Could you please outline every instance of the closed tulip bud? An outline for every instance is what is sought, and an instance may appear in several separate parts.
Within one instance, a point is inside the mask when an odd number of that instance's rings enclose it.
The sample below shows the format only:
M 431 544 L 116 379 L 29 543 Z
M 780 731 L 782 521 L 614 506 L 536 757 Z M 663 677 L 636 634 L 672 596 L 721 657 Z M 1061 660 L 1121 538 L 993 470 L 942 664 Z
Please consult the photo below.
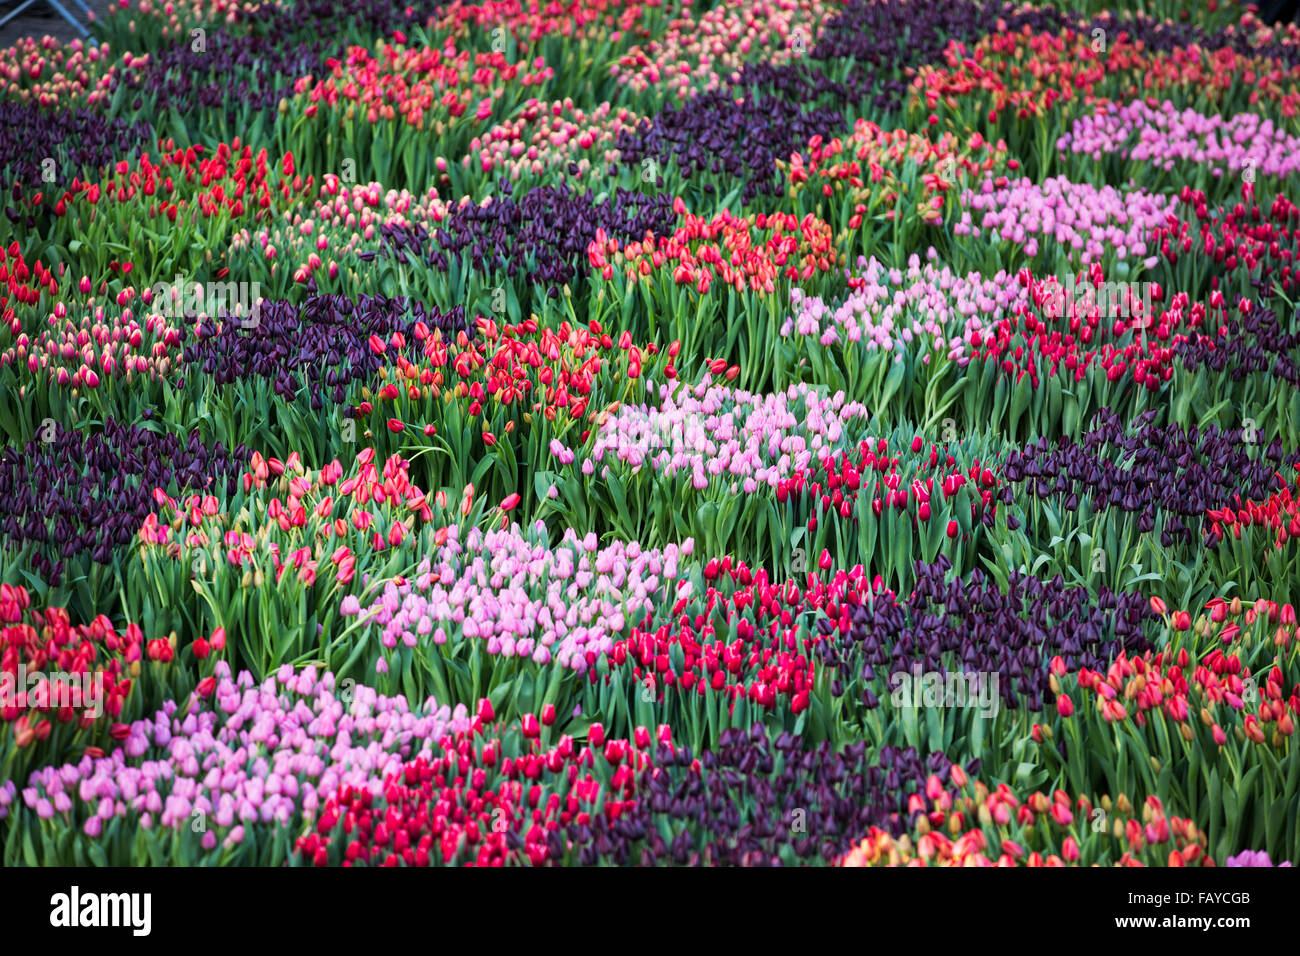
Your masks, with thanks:
M 35 731 L 30 725 L 29 717 L 24 714 L 14 724 L 14 728 L 13 733 L 14 741 L 18 748 L 24 749 L 30 745 L 35 739 Z
M 1077 862 L 1081 856 L 1077 840 L 1072 836 L 1066 838 L 1062 845 L 1062 856 L 1068 862 Z
M 537 717 L 532 714 L 524 714 L 522 720 L 522 728 L 523 734 L 526 739 L 534 739 L 540 736 L 540 728 Z
M 602 723 L 596 722 L 591 725 L 588 731 L 588 742 L 591 747 L 596 748 L 601 747 L 605 740 L 604 729 Z
M 556 716 L 556 711 L 554 705 L 550 703 L 543 704 L 541 712 L 541 723 L 545 726 L 549 727 L 554 724 Z

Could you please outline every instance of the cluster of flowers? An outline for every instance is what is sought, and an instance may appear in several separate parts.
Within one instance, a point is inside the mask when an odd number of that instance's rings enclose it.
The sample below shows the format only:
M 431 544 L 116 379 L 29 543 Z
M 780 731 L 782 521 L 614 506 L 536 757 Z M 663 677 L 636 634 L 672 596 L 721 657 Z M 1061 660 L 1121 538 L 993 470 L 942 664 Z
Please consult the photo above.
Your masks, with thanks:
M 1127 796 L 1103 797 L 1096 806 L 1084 795 L 1071 802 L 1069 794 L 1059 789 L 1049 796 L 1037 791 L 1022 801 L 1005 782 L 992 789 L 979 781 L 951 793 L 942 791 L 940 783 L 930 787 L 938 809 L 917 819 L 914 827 L 901 837 L 875 827 L 839 863 L 846 867 L 897 866 L 1052 867 L 1089 865 L 1136 866 L 1215 866 L 1206 849 L 1207 837 L 1191 820 L 1168 815 L 1158 797 L 1151 796 L 1142 804 L 1140 818 Z
M 673 206 L 684 222 L 669 235 L 658 235 L 622 242 L 601 228 L 587 249 L 590 268 L 610 280 L 618 270 L 634 283 L 653 274 L 670 275 L 674 284 L 691 286 L 703 296 L 714 282 L 734 288 L 736 292 L 752 291 L 773 293 L 780 278 L 795 281 L 832 270 L 837 262 L 830 226 L 809 213 L 801 218 L 789 213 L 757 214 L 751 217 L 738 217 L 726 209 L 710 218 L 689 214 L 679 198 Z
M 1162 427 L 1153 423 L 1154 409 L 1138 415 L 1127 429 L 1118 415 L 1102 410 L 1080 442 L 1064 440 L 1051 444 L 1044 437 L 1007 457 L 1000 474 L 1007 485 L 1002 500 L 1010 501 L 1012 486 L 1023 486 L 1024 493 L 1040 499 L 1058 499 L 1069 513 L 1077 510 L 1085 498 L 1094 514 L 1114 509 L 1137 516 L 1136 530 L 1144 534 L 1154 531 L 1160 518 L 1161 546 L 1168 548 L 1176 542 L 1190 545 L 1200 541 L 1207 512 L 1247 498 L 1257 500 L 1281 489 L 1283 480 L 1277 470 L 1300 464 L 1300 452 L 1284 456 L 1277 440 L 1255 455 L 1240 429 L 1224 431 L 1212 425 L 1203 430 L 1174 423 Z
M 569 177 L 586 178 L 592 172 L 604 172 L 607 166 L 618 161 L 623 135 L 638 126 L 638 117 L 625 107 L 615 109 L 606 101 L 587 113 L 569 98 L 562 101 L 547 102 L 531 98 L 516 115 L 496 125 L 471 141 L 469 153 L 462 159 L 462 167 L 490 176 L 504 176 L 515 181 L 528 174 L 536 176 L 551 170 L 563 170 Z
M 46 35 L 40 39 L 25 37 L 9 48 L 0 52 L 0 60 L 5 66 L 0 72 L 0 97 L 7 101 L 34 104 L 42 108 L 52 108 L 85 106 L 93 109 L 106 103 L 112 95 L 118 71 L 110 44 L 85 45 L 79 38 L 63 45 L 54 37 Z M 126 69 L 133 61 L 130 52 L 124 54 L 120 64 Z
M 810 467 L 814 461 L 841 444 L 847 424 L 867 419 L 868 411 L 861 403 L 847 403 L 843 394 L 828 396 L 801 382 L 780 393 L 755 394 L 710 381 L 707 377 L 693 387 L 674 379 L 659 388 L 660 403 L 657 407 L 621 405 L 602 423 L 580 468 L 586 476 L 613 462 L 638 470 L 647 464 L 656 475 L 688 477 L 697 490 L 704 490 L 714 479 L 734 493 L 753 494 L 761 484 L 776 488 L 792 474 Z M 575 453 L 557 443 L 551 452 L 563 465 L 573 461 Z
M 1246 10 L 1228 24 L 1222 29 L 1211 30 L 1189 21 L 1157 20 L 1141 14 L 1122 19 L 1116 14 L 1107 12 L 1094 17 L 1093 24 L 1104 27 L 1108 21 L 1142 43 L 1147 49 L 1163 52 L 1195 45 L 1206 51 L 1229 49 L 1239 54 L 1259 56 L 1292 67 L 1300 65 L 1300 35 L 1295 24 L 1279 22 L 1272 25 L 1265 24 L 1254 11 Z
M 280 4 L 263 0 L 174 0 L 160 4 L 155 0 L 113 0 L 104 13 L 102 22 L 111 29 L 123 29 L 130 36 L 144 35 L 156 31 L 159 37 L 177 39 L 189 36 L 190 24 L 212 25 L 219 23 L 235 24 L 258 22 L 259 14 L 267 9 L 280 10 Z
M 1256 677 L 1244 668 L 1240 658 L 1216 648 L 1200 663 L 1193 666 L 1185 647 L 1177 655 L 1151 652 L 1132 656 L 1122 653 L 1104 669 L 1080 668 L 1073 678 L 1086 713 L 1088 701 L 1107 723 L 1130 721 L 1139 729 L 1159 715 L 1178 727 L 1180 735 L 1189 742 L 1195 739 L 1195 720 L 1207 727 L 1214 742 L 1220 749 L 1230 740 L 1220 723 L 1236 729 L 1237 739 L 1262 744 L 1267 741 L 1266 728 L 1272 724 L 1272 745 L 1279 748 L 1294 732 L 1296 719 L 1300 719 L 1300 684 L 1286 694 L 1281 667 L 1275 665 Z M 1068 669 L 1058 661 L 1053 670 L 1057 712 L 1066 719 L 1074 715 L 1076 705 L 1059 679 Z M 1174 614 L 1174 627 L 1187 623 L 1186 617 Z
M 1154 99 L 1134 101 L 1125 106 L 1101 103 L 1093 113 L 1077 119 L 1057 143 L 1059 152 L 1089 154 L 1094 161 L 1117 154 L 1135 162 L 1153 162 L 1169 171 L 1180 161 L 1208 167 L 1215 176 L 1252 170 L 1263 176 L 1284 177 L 1300 171 L 1300 140 L 1256 113 L 1242 113 L 1226 118 L 1218 114 L 1204 115 L 1190 108 L 1180 110 L 1169 100 L 1158 103 Z
M 293 89 L 305 116 L 314 116 L 323 107 L 363 118 L 367 123 L 392 122 L 398 117 L 419 131 L 428 125 L 441 133 L 461 122 L 484 122 L 493 115 L 494 100 L 504 96 L 506 84 L 516 83 L 524 88 L 544 84 L 554 73 L 540 58 L 525 64 L 507 62 L 504 54 L 457 51 L 453 42 L 443 47 L 407 47 L 400 43 L 381 45 L 376 53 L 362 47 L 350 46 L 343 59 L 331 58 L 325 62 L 329 72 L 318 80 L 311 73 L 296 80 Z
M 1300 364 L 1297 360 L 1297 350 L 1300 346 L 1300 332 L 1291 332 L 1278 311 L 1253 306 L 1250 299 L 1240 301 L 1237 309 L 1228 312 L 1225 304 L 1222 323 L 1209 334 L 1200 327 L 1193 327 L 1187 334 L 1174 341 L 1173 349 L 1186 368 L 1192 371 L 1205 367 L 1233 382 L 1238 382 L 1255 373 L 1266 372 L 1274 378 L 1300 387 Z M 1220 293 L 1211 293 L 1211 304 L 1224 301 Z
M 666 724 L 654 734 L 640 726 L 630 740 L 607 738 L 599 724 L 591 726 L 586 747 L 566 736 L 550 748 L 539 742 L 536 718 L 529 716 L 519 728 L 489 738 L 478 725 L 456 736 L 443 757 L 413 761 L 380 788 L 343 790 L 321 810 L 316 831 L 298 842 L 298 852 L 318 865 L 366 863 L 385 865 L 597 863 L 765 866 L 828 861 L 843 852 L 847 834 L 877 825 L 897 833 L 932 806 L 924 781 L 961 771 L 938 753 L 923 760 L 915 751 L 886 747 L 871 760 L 863 743 L 838 752 L 826 745 L 804 750 L 796 736 L 784 733 L 773 740 L 761 725 L 726 732 L 716 748 L 695 757 L 689 748 L 675 744 Z
M 422 0 L 399 8 L 378 0 L 305 0 L 293 3 L 220 4 L 211 12 L 201 2 L 178 18 L 179 4 L 168 3 L 159 8 L 143 0 L 140 11 L 140 26 L 158 34 L 159 42 L 138 30 L 135 18 L 124 27 L 132 45 L 153 50 L 122 71 L 120 83 L 135 95 L 135 109 L 140 109 L 146 96 L 158 113 L 174 109 L 183 115 L 205 111 L 224 113 L 231 104 L 267 113 L 294 92 L 291 78 L 319 71 L 332 51 L 340 17 L 353 30 L 387 38 L 400 28 L 427 22 L 438 5 Z M 192 29 L 205 28 L 202 46 L 195 45 Z
M 616 143 L 620 161 L 648 172 L 657 164 L 673 164 L 679 176 L 688 181 L 701 173 L 711 178 L 702 185 L 706 196 L 726 191 L 715 183 L 741 182 L 741 203 L 748 204 L 760 195 L 777 196 L 785 190 L 775 162 L 787 160 L 823 131 L 843 126 L 842 111 L 835 107 L 810 105 L 787 97 L 763 92 L 757 83 L 742 87 L 701 93 L 666 109 L 619 135 Z
M 511 182 L 503 181 L 498 194 L 480 204 L 462 203 L 452 207 L 432 235 L 419 223 L 408 225 L 391 224 L 380 227 L 385 254 L 421 261 L 443 273 L 455 262 L 487 277 L 529 278 L 555 299 L 560 288 L 575 279 L 590 244 L 618 239 L 632 240 L 669 231 L 676 219 L 675 203 L 667 194 L 648 195 L 620 188 L 599 203 L 593 191 L 577 192 L 570 184 L 536 186 L 515 200 Z
M 996 123 L 1002 114 L 1011 114 L 1020 119 L 1052 113 L 1055 104 L 1071 94 L 1090 104 L 1095 99 L 1093 88 L 1109 74 L 1134 72 L 1139 62 L 1138 47 L 1122 35 L 1109 42 L 1104 56 L 1093 49 L 1090 35 L 1072 30 L 1036 29 L 1027 24 L 1015 32 L 996 30 L 969 46 L 958 39 L 947 46 L 940 61 L 919 68 L 912 82 L 909 103 L 914 109 L 924 109 L 937 118 L 936 111 L 944 107 L 960 112 L 970 112 L 972 99 L 978 107 L 986 108 L 989 123 Z M 1021 63 L 1034 62 L 1034 70 L 1021 70 Z
M 420 198 L 405 190 L 385 190 L 377 183 L 345 185 L 337 174 L 330 173 L 323 177 L 319 194 L 308 211 L 295 207 L 285 211 L 278 220 L 256 231 L 244 228 L 231 237 L 230 252 L 233 258 L 246 250 L 270 263 L 270 276 L 276 278 L 282 256 L 288 256 L 287 269 L 294 282 L 310 285 L 322 272 L 332 280 L 339 276 L 341 262 L 367 251 L 378 251 L 381 241 L 380 228 L 385 225 L 415 222 L 442 222 L 450 206 L 438 198 L 436 187 Z
M 49 109 L 33 104 L 0 99 L 0 169 L 7 172 L 3 187 L 19 187 L 10 193 L 13 200 L 39 204 L 44 191 L 51 188 L 49 184 L 76 175 L 94 175 L 148 136 L 147 127 L 141 122 L 132 123 L 109 117 L 86 107 Z M 5 211 L 10 221 L 16 221 L 18 213 L 10 207 Z
M 1287 294 L 1300 287 L 1300 268 L 1296 264 L 1300 249 L 1300 207 L 1279 193 L 1267 210 L 1240 202 L 1230 206 L 1210 207 L 1203 192 L 1184 187 L 1179 195 L 1180 202 L 1194 210 L 1195 219 L 1172 216 L 1152 234 L 1152 245 L 1171 266 L 1177 266 L 1182 256 L 1199 265 L 1198 275 L 1210 274 L 1210 287 L 1217 291 L 1237 278 L 1242 292 L 1258 285 L 1267 288 L 1270 278 Z M 1253 196 L 1253 189 L 1248 183 L 1244 191 Z
M 610 68 L 611 75 L 621 85 L 638 92 L 662 85 L 661 98 L 683 100 L 697 93 L 716 90 L 735 80 L 747 62 L 762 58 L 776 65 L 787 64 L 807 54 L 817 40 L 818 26 L 829 21 L 836 5 L 824 0 L 744 0 L 738 4 L 715 7 L 697 17 L 687 15 L 671 19 L 651 42 L 628 49 Z
M 899 834 L 934 805 L 928 795 L 930 777 L 941 781 L 961 775 L 962 768 L 937 751 L 924 756 L 913 749 L 884 746 L 871 758 L 860 740 L 838 750 L 825 743 L 809 746 L 791 733 L 772 735 L 756 725 L 724 731 L 717 745 L 694 760 L 688 748 L 660 745 L 653 765 L 640 775 L 635 802 L 616 819 L 595 816 L 585 827 L 571 826 L 566 835 L 577 845 L 576 861 L 583 864 L 770 866 L 828 863 L 847 850 L 853 836 L 874 825 Z M 975 773 L 980 761 L 972 760 L 966 768 Z
M 641 363 L 659 352 L 653 342 L 640 349 L 625 331 L 617 342 L 593 319 L 585 326 L 575 326 L 566 321 L 554 328 L 542 327 L 532 318 L 512 326 L 479 317 L 473 326 L 474 339 L 460 331 L 452 341 L 435 329 L 424 341 L 422 353 L 414 363 L 399 351 L 391 355 L 385 342 L 372 338 L 370 347 L 393 362 L 380 370 L 382 384 L 375 393 L 375 401 L 392 403 L 392 410 L 400 416 L 388 418 L 387 429 L 398 433 L 417 418 L 439 413 L 440 403 L 427 404 L 445 395 L 466 402 L 469 416 L 482 419 L 488 427 L 504 411 L 506 432 L 513 431 L 516 417 L 542 416 L 549 422 L 585 422 L 591 400 L 605 370 L 614 367 L 618 353 L 623 353 L 628 378 L 641 376 Z M 368 399 L 347 409 L 348 416 L 361 419 L 375 412 L 375 403 Z M 666 373 L 671 377 L 677 348 L 670 345 Z M 491 447 L 498 437 L 490 431 L 483 432 L 484 442 Z M 432 435 L 437 425 L 429 421 L 423 429 Z
M 44 328 L 31 335 L 21 330 L 16 317 L 10 327 L 15 335 L 12 345 L 0 353 L 0 368 L 8 366 L 43 375 L 47 381 L 62 388 L 98 388 L 103 381 L 121 374 L 129 384 L 136 375 L 153 379 L 165 379 L 177 364 L 183 335 L 182 327 L 169 315 L 147 308 L 155 302 L 150 288 L 138 294 L 133 286 L 127 286 L 108 301 L 100 304 L 93 295 L 83 301 L 70 293 L 55 303 Z M 89 276 L 82 276 L 76 291 L 84 296 L 93 290 Z M 137 315 L 137 299 L 142 302 L 147 315 Z
M 858 344 L 868 352 L 927 347 L 938 353 L 947 350 L 948 359 L 964 364 L 970 336 L 1001 320 L 1027 301 L 1027 291 L 1003 271 L 990 278 L 975 272 L 962 276 L 935 264 L 937 251 L 929 249 L 924 266 L 916 253 L 909 258 L 906 271 L 888 268 L 876 259 L 859 259 L 856 273 L 848 276 L 849 293 L 839 305 L 829 305 L 819 296 L 810 296 L 797 287 L 791 291 L 791 305 L 799 311 L 781 326 L 781 337 L 815 338 L 821 346 L 847 348 Z
M 941 0 L 922 0 L 906 5 L 877 3 L 872 0 L 849 0 L 837 16 L 827 24 L 813 53 L 817 59 L 849 58 L 877 69 L 916 67 L 940 61 L 951 42 L 972 40 L 988 33 L 991 20 L 1002 32 L 1058 28 L 1068 16 L 1050 7 L 1028 8 L 1009 2 L 985 5 L 971 0 L 948 2 Z
M 949 132 L 935 138 L 901 128 L 886 130 L 864 119 L 858 119 L 850 136 L 825 139 L 819 135 L 811 138 L 805 151 L 791 156 L 785 173 L 796 198 L 806 195 L 813 205 L 823 197 L 840 197 L 853 212 L 841 227 L 853 232 L 881 209 L 886 220 L 903 218 L 905 209 L 913 210 L 922 222 L 933 225 L 942 221 L 946 197 L 962 179 L 991 176 L 993 185 L 1003 189 L 1006 179 L 993 173 L 1004 166 L 1013 171 L 1019 168 L 1018 160 L 1006 158 L 1005 142 L 992 143 L 975 131 L 964 140 Z M 904 196 L 909 188 L 903 167 L 915 166 L 918 194 Z M 904 197 L 911 206 L 902 207 Z
M 1300 537 L 1300 478 L 1295 489 L 1288 485 L 1261 501 L 1245 500 L 1238 494 L 1222 508 L 1207 508 L 1206 517 L 1210 524 L 1206 542 L 1212 546 L 1230 534 L 1235 538 L 1252 535 L 1251 528 L 1262 528 L 1263 535 L 1272 539 L 1273 546 L 1279 550 L 1292 538 Z M 1300 473 L 1300 464 L 1295 468 Z
M 665 624 L 640 623 L 606 655 L 615 667 L 627 669 L 638 687 L 652 689 L 661 701 L 673 689 L 687 702 L 714 693 L 728 704 L 746 699 L 768 713 L 783 705 L 796 717 L 809 709 L 813 692 L 818 643 L 831 631 L 859 618 L 871 603 L 888 597 L 879 576 L 870 578 L 860 565 L 848 571 L 805 575 L 803 588 L 793 580 L 781 584 L 764 569 L 751 570 L 744 562 L 726 558 L 709 560 L 702 571 L 706 588 L 697 595 L 688 587 L 680 588 Z M 614 678 L 590 672 L 592 683 L 608 683 Z M 818 621 L 831 625 L 817 632 L 814 625 Z
M 204 157 L 202 144 L 181 149 L 170 139 L 158 143 L 159 156 L 155 159 L 142 151 L 134 166 L 122 159 L 112 169 L 112 177 L 90 183 L 76 179 L 56 202 L 55 215 L 93 222 L 98 202 L 134 203 L 146 206 L 148 219 L 165 217 L 174 224 L 178 218 L 190 218 L 194 222 L 219 216 L 239 219 L 247 213 L 250 218 L 265 218 L 272 206 L 273 176 L 265 147 L 254 154 L 252 147 L 235 138 L 230 144 L 220 143 L 210 156 Z M 285 201 L 312 188 L 312 178 L 303 179 L 295 173 L 294 156 L 288 152 L 281 158 L 278 191 Z
M 49 738 L 53 729 L 52 718 L 62 725 L 75 724 L 78 731 L 88 731 L 98 723 L 106 724 L 120 717 L 132 685 L 131 674 L 137 674 L 147 645 L 140 627 L 131 622 L 120 633 L 103 614 L 88 624 L 74 625 L 67 611 L 61 608 L 37 609 L 25 588 L 0 583 L 0 726 L 10 725 L 11 732 L 0 737 L 0 745 L 11 743 L 20 750 Z M 163 656 L 157 641 L 148 642 L 150 660 Z
M 248 329 L 226 318 L 201 317 L 194 325 L 192 338 L 184 348 L 184 361 L 219 387 L 256 377 L 268 380 L 277 395 L 292 400 L 305 388 L 310 388 L 311 407 L 319 411 L 328 399 L 343 405 L 353 383 L 368 383 L 388 359 L 372 347 L 372 341 L 384 342 L 387 350 L 418 356 L 420 348 L 436 329 L 448 338 L 467 328 L 459 305 L 445 315 L 418 302 L 363 295 L 354 300 L 342 295 L 312 295 L 296 305 L 284 299 L 261 303 L 256 326 Z
M 332 570 L 335 582 L 349 586 L 355 576 L 358 550 L 377 552 L 412 544 L 416 520 L 429 521 L 433 514 L 423 492 L 408 479 L 409 463 L 395 455 L 376 468 L 373 446 L 358 453 L 354 472 L 346 476 L 338 459 L 316 471 L 305 468 L 295 452 L 284 462 L 254 453 L 241 482 L 247 496 L 238 515 L 223 510 L 221 499 L 211 494 L 194 494 L 180 501 L 156 489 L 153 495 L 159 510 L 150 512 L 138 527 L 138 537 L 145 548 L 192 565 L 199 553 L 210 556 L 202 565 L 220 570 L 225 566 L 257 588 L 269 577 L 277 585 L 288 569 L 307 587 L 313 587 L 319 574 Z
M 1239 660 L 1243 670 L 1258 671 L 1281 662 L 1292 668 L 1300 645 L 1296 606 L 1291 603 L 1281 603 L 1261 596 L 1252 600 L 1235 595 L 1230 598 L 1212 598 L 1194 621 L 1190 612 L 1163 609 L 1174 641 L 1205 655 L 1207 648 L 1221 650 Z M 1242 702 L 1254 704 L 1251 694 L 1259 694 L 1254 677 Z
M 161 44 L 147 56 L 133 60 L 121 72 L 117 83 L 139 111 L 147 98 L 154 111 L 178 110 L 182 115 L 206 110 L 225 111 L 232 102 L 272 115 L 272 108 L 294 94 L 293 84 L 284 79 L 314 72 L 320 67 L 328 45 L 327 34 L 308 39 L 295 39 L 278 28 L 270 34 L 251 33 L 242 27 L 223 26 L 206 33 L 201 46 L 194 43 L 190 25 L 184 27 L 185 40 Z M 273 5 L 276 10 L 286 9 L 279 3 Z
M 1225 45 L 1212 52 L 1197 46 L 1177 46 L 1168 35 L 1152 46 L 1145 42 L 1158 23 L 1144 17 L 1118 23 L 1113 15 L 1102 15 L 1088 24 L 1078 23 L 1065 29 L 1026 22 L 1017 30 L 996 29 L 970 46 L 958 38 L 946 46 L 941 62 L 920 67 L 912 83 L 911 106 L 931 111 L 944 107 L 963 113 L 975 106 L 987 111 L 990 124 L 1005 115 L 1021 120 L 1053 114 L 1058 103 L 1074 100 L 1087 105 L 1188 92 L 1219 103 L 1248 89 L 1252 103 L 1263 97 L 1277 104 L 1285 114 L 1300 107 L 1300 96 L 1293 70 L 1277 60 L 1255 52 L 1238 53 Z M 1094 31 L 1100 29 L 1108 39 L 1103 53 L 1094 43 Z
M 33 567 L 53 586 L 62 580 L 66 560 L 88 551 L 94 563 L 112 563 L 115 549 L 132 541 L 153 505 L 151 494 L 155 487 L 212 492 L 234 487 L 237 471 L 248 458 L 242 445 L 229 453 L 219 441 L 207 448 L 194 430 L 187 440 L 138 425 L 129 425 L 109 418 L 99 430 L 72 430 L 53 420 L 24 448 L 5 447 L 0 453 L 0 527 L 6 548 L 36 547 L 29 559 Z M 146 409 L 145 420 L 152 418 L 152 409 Z
M 1093 368 L 1100 368 L 1111 383 L 1128 375 L 1138 384 L 1155 391 L 1173 375 L 1173 330 L 1185 324 L 1196 325 L 1204 318 L 1204 307 L 1189 303 L 1185 293 L 1179 293 L 1165 310 L 1156 314 L 1164 293 L 1157 283 L 1107 283 L 1100 264 L 1094 261 L 1087 270 L 1063 282 L 1055 276 L 1035 277 L 1028 268 L 1020 270 L 1018 281 L 1027 291 L 1028 301 L 1013 308 L 1010 315 L 967 337 L 970 358 L 997 363 L 1003 376 L 1015 376 L 1017 383 L 1027 375 L 1034 389 L 1040 386 L 1045 375 L 1071 374 L 1074 381 L 1083 381 Z
M 602 28 L 608 29 L 610 42 L 616 42 L 635 30 L 639 37 L 647 34 L 640 24 L 649 5 L 620 0 L 484 0 L 453 0 L 436 4 L 430 23 L 440 35 L 444 33 L 461 38 L 467 36 L 472 25 L 492 35 L 494 29 L 501 29 L 518 42 L 534 45 L 550 37 L 588 39 L 597 35 Z
M 298 840 L 297 850 L 316 865 L 367 863 L 422 866 L 463 863 L 488 867 L 523 861 L 537 866 L 563 853 L 560 835 L 568 824 L 585 824 L 601 812 L 616 819 L 632 796 L 639 772 L 649 765 L 651 740 L 644 727 L 634 740 L 605 740 L 580 747 L 567 734 L 549 748 L 538 741 L 541 729 L 536 716 L 526 715 L 518 729 L 524 745 L 514 736 L 487 739 L 483 722 L 495 715 L 485 699 L 471 728 L 444 739 L 442 754 L 409 762 L 379 787 L 344 787 L 323 805 L 313 833 Z M 672 743 L 666 726 L 660 729 L 662 743 Z
M 169 701 L 152 717 L 121 726 L 114 736 L 122 743 L 109 754 L 87 754 L 80 761 L 34 771 L 20 796 L 54 834 L 71 825 L 104 846 L 133 843 L 137 829 L 195 843 L 204 851 L 219 853 L 239 846 L 262 826 L 299 831 L 304 821 L 315 819 L 344 787 L 378 787 L 407 761 L 434 756 L 447 736 L 465 731 L 471 722 L 461 704 L 454 711 L 431 700 L 415 708 L 402 697 L 383 697 L 363 685 L 339 684 L 332 673 L 318 674 L 314 666 L 297 673 L 287 666 L 258 684 L 247 671 L 233 677 L 226 661 L 218 661 L 215 675 L 204 680 L 188 701 Z
M 378 629 L 383 647 L 390 649 L 431 639 L 444 656 L 455 656 L 465 639 L 481 642 L 489 656 L 530 658 L 541 666 L 552 662 L 581 674 L 612 650 L 614 643 L 633 623 L 654 613 L 673 593 L 673 584 L 680 574 L 679 561 L 693 553 L 693 541 L 657 550 L 616 542 L 600 549 L 594 532 L 581 537 L 570 528 L 554 548 L 547 545 L 544 523 L 526 533 L 516 525 L 500 531 L 471 528 L 465 533 L 455 524 L 439 531 L 436 549 L 425 556 L 412 579 L 388 583 L 370 606 L 363 608 L 355 598 L 344 599 L 343 614 L 357 614 Z
M 931 517 L 933 496 L 936 509 L 964 488 L 973 491 L 969 519 L 992 527 L 999 479 L 977 459 L 964 472 L 948 448 L 932 443 L 927 455 L 921 435 L 913 437 L 906 452 L 891 448 L 888 439 L 862 440 L 856 448 L 818 458 L 816 467 L 805 468 L 775 486 L 778 502 L 792 501 L 797 507 L 806 500 L 808 530 L 816 531 L 819 515 L 846 518 L 858 511 L 857 501 L 870 499 L 872 513 L 878 518 L 886 508 L 904 511 L 915 508 L 914 520 L 924 525 Z M 949 521 L 945 532 L 950 539 L 958 536 L 959 524 L 955 519 Z
M 1115 593 L 1102 586 L 1095 596 L 1085 587 L 1067 587 L 1059 576 L 1047 581 L 1016 571 L 1010 571 L 1005 591 L 977 568 L 964 578 L 949 574 L 952 563 L 942 556 L 932 564 L 917 563 L 914 590 L 905 598 L 887 595 L 851 613 L 845 607 L 838 622 L 828 614 L 815 625 L 825 639 L 815 645 L 820 662 L 837 671 L 832 693 L 858 692 L 864 707 L 872 710 L 880 704 L 876 667 L 888 673 L 892 690 L 899 675 L 957 670 L 985 677 L 1006 707 L 1040 711 L 1050 692 L 1051 667 L 1060 659 L 1073 668 L 1104 668 L 1121 652 L 1140 653 L 1152 648 L 1142 625 L 1153 616 L 1147 601 L 1138 593 Z
M 15 338 L 22 334 L 24 324 L 18 310 L 30 315 L 44 293 L 56 299 L 60 288 L 60 278 L 65 270 L 60 263 L 57 275 L 38 258 L 33 258 L 29 264 L 16 238 L 7 247 L 0 245 L 0 325 L 7 327 Z
M 1173 200 L 1137 189 L 1121 192 L 1112 187 L 1072 182 L 1060 175 L 1038 184 L 1027 178 L 1012 181 L 1002 180 L 1001 186 L 986 178 L 977 191 L 969 190 L 962 195 L 963 213 L 953 228 L 954 235 L 996 239 L 1022 246 L 1027 257 L 1037 257 L 1041 245 L 1045 250 L 1068 249 L 1072 262 L 1085 265 L 1113 256 L 1117 260 L 1146 257 L 1148 237 L 1156 227 L 1164 225 Z

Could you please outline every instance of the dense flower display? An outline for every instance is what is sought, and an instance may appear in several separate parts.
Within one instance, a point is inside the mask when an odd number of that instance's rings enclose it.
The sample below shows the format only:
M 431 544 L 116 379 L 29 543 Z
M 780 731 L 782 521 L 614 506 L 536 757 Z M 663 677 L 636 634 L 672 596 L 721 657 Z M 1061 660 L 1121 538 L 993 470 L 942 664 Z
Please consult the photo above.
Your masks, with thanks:
M 450 0 L 111 0 L 83 40 L 20 38 L 0 53 L 0 863 L 27 866 L 1106 866 L 1289 867 L 1300 863 L 1300 622 L 1300 196 L 1300 28 L 1233 0 L 1145 0 L 1130 12 L 1093 0 Z

